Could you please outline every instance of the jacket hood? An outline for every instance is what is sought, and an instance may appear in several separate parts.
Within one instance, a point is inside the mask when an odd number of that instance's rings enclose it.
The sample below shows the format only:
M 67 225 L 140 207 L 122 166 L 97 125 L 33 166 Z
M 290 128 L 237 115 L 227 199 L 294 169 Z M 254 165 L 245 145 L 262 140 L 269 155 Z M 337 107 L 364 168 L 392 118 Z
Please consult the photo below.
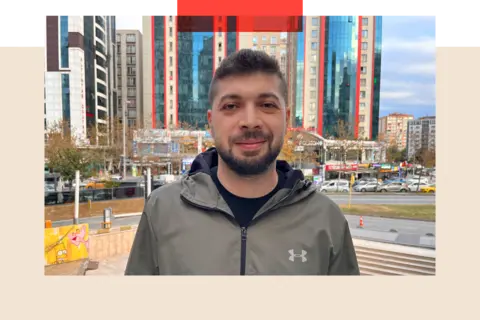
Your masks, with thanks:
M 218 153 L 216 148 L 211 148 L 196 156 L 188 173 L 182 180 L 182 188 L 181 195 L 190 202 L 209 208 L 221 208 L 225 209 L 226 204 L 221 198 L 217 189 L 211 177 L 211 169 L 218 166 Z M 285 175 L 285 181 L 284 185 L 273 198 L 273 202 L 281 202 L 285 204 L 290 204 L 304 198 L 316 190 L 311 181 L 305 179 L 301 170 L 293 169 L 286 161 L 280 160 L 276 160 L 276 169 L 280 171 Z
M 217 149 L 213 147 L 196 156 L 188 173 L 188 176 L 191 176 L 201 172 L 211 176 L 211 169 L 218 166 L 218 154 Z M 285 175 L 286 181 L 284 188 L 288 188 L 290 189 L 299 181 L 303 181 L 308 184 L 308 179 L 306 182 L 303 174 L 301 170 L 293 169 L 286 161 L 282 160 L 276 160 L 276 169 L 280 171 Z

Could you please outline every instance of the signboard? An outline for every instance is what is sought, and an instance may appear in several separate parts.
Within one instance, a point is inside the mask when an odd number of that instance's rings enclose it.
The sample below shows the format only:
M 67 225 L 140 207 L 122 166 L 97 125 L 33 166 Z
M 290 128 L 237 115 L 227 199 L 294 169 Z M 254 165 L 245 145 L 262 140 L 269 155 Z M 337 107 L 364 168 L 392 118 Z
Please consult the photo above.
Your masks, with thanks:
M 358 170 L 358 164 L 340 164 L 338 165 L 326 165 L 325 168 L 326 171 L 354 171 Z

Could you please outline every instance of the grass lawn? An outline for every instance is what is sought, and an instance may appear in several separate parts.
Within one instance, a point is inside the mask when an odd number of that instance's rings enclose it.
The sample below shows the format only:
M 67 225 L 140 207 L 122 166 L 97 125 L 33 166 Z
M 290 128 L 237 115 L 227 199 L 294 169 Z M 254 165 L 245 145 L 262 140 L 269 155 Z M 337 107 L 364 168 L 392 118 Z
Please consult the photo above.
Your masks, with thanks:
M 356 215 L 381 217 L 390 218 L 400 218 L 430 221 L 435 221 L 436 205 L 364 205 L 352 204 L 350 208 L 348 208 L 348 204 L 341 204 L 340 207 L 345 214 Z

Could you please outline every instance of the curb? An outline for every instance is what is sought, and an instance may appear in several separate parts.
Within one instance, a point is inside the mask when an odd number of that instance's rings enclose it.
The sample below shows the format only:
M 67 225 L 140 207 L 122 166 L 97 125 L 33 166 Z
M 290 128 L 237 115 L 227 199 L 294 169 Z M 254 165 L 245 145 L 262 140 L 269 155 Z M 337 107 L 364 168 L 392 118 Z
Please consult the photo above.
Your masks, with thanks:
M 139 212 L 135 213 L 129 213 L 123 214 L 113 215 L 114 218 L 121 218 L 137 216 L 141 216 L 142 214 L 142 212 Z

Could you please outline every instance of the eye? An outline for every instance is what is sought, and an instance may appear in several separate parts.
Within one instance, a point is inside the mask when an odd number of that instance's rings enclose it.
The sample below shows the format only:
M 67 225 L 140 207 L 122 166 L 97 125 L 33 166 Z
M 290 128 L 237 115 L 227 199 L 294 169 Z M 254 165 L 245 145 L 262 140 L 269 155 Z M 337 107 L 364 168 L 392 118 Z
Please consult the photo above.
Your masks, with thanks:
M 237 106 L 235 104 L 231 103 L 228 103 L 222 106 L 223 111 L 224 110 L 234 110 Z
M 264 104 L 263 102 L 262 107 L 267 108 L 275 108 L 277 107 L 276 104 L 268 102 L 265 103 Z

